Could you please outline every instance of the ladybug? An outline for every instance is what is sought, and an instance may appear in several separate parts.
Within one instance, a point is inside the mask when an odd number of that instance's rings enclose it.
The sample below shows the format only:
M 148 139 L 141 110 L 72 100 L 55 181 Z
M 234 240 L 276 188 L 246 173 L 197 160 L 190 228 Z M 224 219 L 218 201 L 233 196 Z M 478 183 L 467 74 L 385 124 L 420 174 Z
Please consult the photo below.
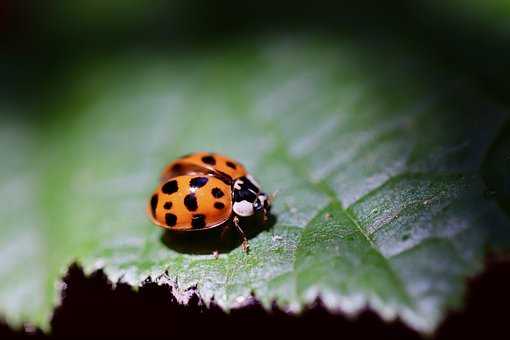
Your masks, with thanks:
M 147 213 L 154 224 L 176 232 L 186 232 L 233 226 L 237 229 L 242 239 L 242 248 L 246 252 L 249 246 L 247 239 L 241 227 L 248 219 L 262 217 L 263 221 L 267 223 L 270 207 L 270 198 L 261 190 L 260 186 L 239 162 L 218 154 L 203 152 L 197 152 L 177 159 L 165 167 L 160 177 L 160 181 L 148 204 Z
M 191 174 L 195 174 L 214 175 L 224 179 L 228 182 L 249 175 L 243 165 L 227 157 L 221 155 L 208 153 L 209 152 L 197 152 L 195 153 L 185 155 L 167 165 L 164 169 L 161 175 L 161 182 L 180 175 Z

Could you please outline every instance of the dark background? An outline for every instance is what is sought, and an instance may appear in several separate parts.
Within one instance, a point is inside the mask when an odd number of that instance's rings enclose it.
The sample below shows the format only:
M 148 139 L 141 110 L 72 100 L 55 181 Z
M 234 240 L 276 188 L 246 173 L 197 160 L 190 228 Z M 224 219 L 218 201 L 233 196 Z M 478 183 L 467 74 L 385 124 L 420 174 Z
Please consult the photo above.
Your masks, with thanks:
M 350 320 L 341 315 L 333 315 L 327 312 L 318 301 L 300 316 L 291 316 L 276 308 L 267 313 L 255 300 L 250 306 L 226 314 L 214 305 L 209 308 L 204 307 L 195 296 L 187 306 L 179 305 L 172 297 L 169 288 L 148 282 L 136 293 L 127 285 L 121 284 L 114 289 L 101 271 L 86 278 L 80 268 L 72 266 L 65 280 L 67 286 L 61 306 L 57 308 L 51 322 L 52 332 L 51 337 L 59 338 L 88 337 L 136 337 L 185 339 L 189 338 L 258 339 L 276 338 L 291 339 L 322 337 L 344 339 L 426 339 L 399 322 L 385 323 L 374 313 L 368 310 L 360 314 L 356 319 Z M 508 290 L 510 283 L 510 263 L 508 259 L 488 259 L 486 273 L 469 280 L 464 311 L 452 311 L 433 336 L 437 339 L 508 339 L 508 308 L 510 301 Z M 14 330 L 0 322 L 0 338 L 48 338 L 38 329 Z
M 503 106 L 510 105 L 510 23 L 510 5 L 506 12 L 486 13 L 466 2 L 465 7 L 459 8 L 459 2 L 418 1 L 338 1 L 334 3 L 319 1 L 294 1 L 243 3 L 236 1 L 136 1 L 0 1 L 0 99 L 20 103 L 37 119 L 45 119 L 37 108 L 57 98 L 56 86 L 64 70 L 85 59 L 97 58 L 133 48 L 175 50 L 176 54 L 183 50 L 205 48 L 259 35 L 306 33 L 335 35 L 355 34 L 359 36 L 392 36 L 407 44 L 417 46 L 432 58 L 471 79 L 481 91 Z M 290 316 L 278 310 L 267 313 L 254 301 L 252 305 L 227 315 L 215 307 L 204 308 L 196 298 L 189 306 L 179 306 L 172 298 L 169 289 L 149 282 L 137 293 L 122 284 L 114 290 L 101 272 L 86 278 L 78 267 L 73 267 L 66 278 L 67 286 L 62 305 L 56 311 L 52 322 L 53 336 L 80 335 L 116 336 L 151 335 L 186 338 L 192 336 L 234 338 L 293 337 L 326 335 L 330 337 L 419 338 L 417 334 L 399 322 L 386 324 L 368 310 L 354 321 L 326 313 L 319 301 L 301 316 Z M 441 326 L 435 336 L 440 339 L 479 337 L 505 338 L 510 300 L 510 260 L 499 254 L 489 256 L 486 273 L 469 280 L 465 311 L 453 312 Z M 510 193 L 509 172 L 510 126 L 507 125 L 484 162 L 483 172 L 487 186 L 503 208 L 510 213 Z M 0 338 L 15 336 L 43 336 L 39 329 L 13 330 L 0 321 Z

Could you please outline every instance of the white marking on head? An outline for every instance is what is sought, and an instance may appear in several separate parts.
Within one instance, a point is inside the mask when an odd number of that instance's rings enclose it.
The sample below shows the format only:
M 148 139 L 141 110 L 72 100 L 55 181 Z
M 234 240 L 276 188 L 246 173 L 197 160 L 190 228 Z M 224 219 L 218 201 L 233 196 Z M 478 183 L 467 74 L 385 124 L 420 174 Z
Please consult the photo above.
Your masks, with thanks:
M 258 199 L 259 199 L 262 205 L 263 207 L 266 200 L 267 200 L 267 196 L 263 194 L 259 194 L 261 195 L 258 195 Z
M 244 217 L 250 216 L 254 215 L 253 204 L 245 200 L 244 200 L 240 202 L 234 202 L 233 207 L 233 211 L 238 215 Z
M 267 200 L 267 196 L 264 194 L 259 194 L 257 197 L 256 201 L 254 203 L 254 209 L 257 211 L 259 211 L 265 208 L 265 203 Z
M 241 180 L 239 179 L 235 181 L 234 184 L 234 189 L 239 190 L 241 190 L 241 186 L 244 182 Z

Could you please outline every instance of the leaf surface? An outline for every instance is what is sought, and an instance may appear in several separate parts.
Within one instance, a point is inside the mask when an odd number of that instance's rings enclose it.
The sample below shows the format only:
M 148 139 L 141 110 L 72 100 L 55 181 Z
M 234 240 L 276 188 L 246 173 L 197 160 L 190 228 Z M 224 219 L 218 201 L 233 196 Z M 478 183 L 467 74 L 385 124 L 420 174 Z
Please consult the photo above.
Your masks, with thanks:
M 428 62 L 419 53 L 396 49 L 392 42 L 364 43 L 344 41 L 339 45 L 312 39 L 283 39 L 177 55 L 129 55 L 83 64 L 69 71 L 56 105 L 36 124 L 27 116 L 16 117 L 16 109 L 4 106 L 0 150 L 5 164 L 0 171 L 0 191 L 5 202 L 0 208 L 0 311 L 12 325 L 28 322 L 46 328 L 60 293 L 60 278 L 74 260 L 88 273 L 102 268 L 111 281 L 140 286 L 146 278 L 173 286 L 173 293 L 184 303 L 192 290 L 206 303 L 213 301 L 226 310 L 245 305 L 253 294 L 268 309 L 272 303 L 296 313 L 320 298 L 327 308 L 353 315 L 368 306 L 389 320 L 399 316 L 411 327 L 423 332 L 433 331 L 449 309 L 461 307 L 465 279 L 481 271 L 485 249 L 508 249 L 510 239 L 508 219 L 486 192 L 479 174 L 483 159 L 508 115 L 455 75 Z M 250 254 L 244 255 L 239 246 L 223 251 L 216 260 L 210 252 L 199 247 L 200 241 L 177 242 L 150 223 L 144 209 L 163 166 L 176 157 L 196 150 L 209 150 L 229 155 L 245 164 L 268 192 L 277 192 L 270 228 L 253 233 Z

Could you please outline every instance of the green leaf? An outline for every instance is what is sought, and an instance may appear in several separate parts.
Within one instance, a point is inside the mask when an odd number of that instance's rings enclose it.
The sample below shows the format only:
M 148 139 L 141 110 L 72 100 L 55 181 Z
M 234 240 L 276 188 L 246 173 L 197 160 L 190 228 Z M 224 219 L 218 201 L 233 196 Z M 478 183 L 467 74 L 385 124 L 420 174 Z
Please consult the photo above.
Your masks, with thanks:
M 214 49 L 154 55 L 134 54 L 78 64 L 62 80 L 55 103 L 42 119 L 17 114 L 19 108 L 2 106 L 0 191 L 4 199 L 0 209 L 0 313 L 14 326 L 26 321 L 47 329 L 54 306 L 59 303 L 60 279 L 74 260 L 88 273 L 102 268 L 112 282 L 124 282 L 138 288 L 146 278 L 173 286 L 173 293 L 184 303 L 193 291 L 207 303 L 212 300 L 226 310 L 245 305 L 252 293 L 268 308 L 274 301 L 282 308 L 296 313 L 320 298 L 329 309 L 353 315 L 368 306 L 388 320 L 398 317 L 421 332 L 433 332 L 448 310 L 461 307 L 465 279 L 481 271 L 486 249 L 508 249 L 510 238 L 508 220 L 485 190 L 479 174 L 482 161 L 508 115 L 470 86 L 468 81 L 426 61 L 419 53 L 398 49 L 394 41 L 365 42 L 283 39 L 274 41 L 261 40 Z M 198 150 L 209 150 L 229 155 L 244 163 L 269 192 L 278 192 L 273 208 L 275 222 L 269 229 L 254 232 L 248 256 L 238 247 L 222 252 L 217 260 L 209 251 L 199 251 L 197 241 L 166 242 L 161 230 L 151 224 L 145 214 L 145 205 L 164 165 L 179 155 Z

